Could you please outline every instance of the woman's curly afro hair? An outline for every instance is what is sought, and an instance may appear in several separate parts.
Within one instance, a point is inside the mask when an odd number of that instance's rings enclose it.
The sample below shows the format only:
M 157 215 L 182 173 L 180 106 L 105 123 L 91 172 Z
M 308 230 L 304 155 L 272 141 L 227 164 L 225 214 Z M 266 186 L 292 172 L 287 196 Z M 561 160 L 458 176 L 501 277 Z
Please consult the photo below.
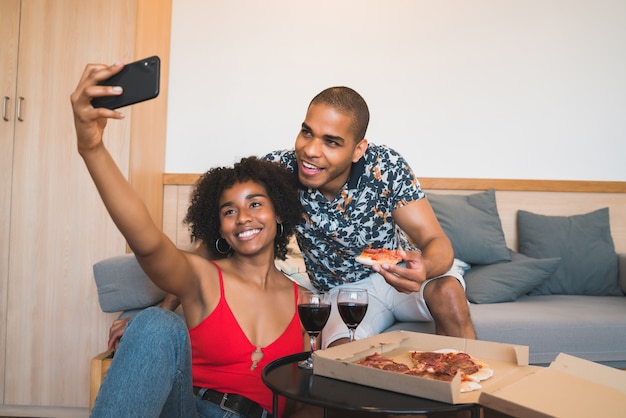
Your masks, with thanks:
M 295 227 L 302 219 L 302 207 L 298 197 L 296 177 L 286 169 L 275 163 L 253 157 L 246 157 L 232 167 L 219 167 L 211 169 L 201 176 L 196 185 L 191 197 L 191 203 L 183 223 L 188 225 L 191 232 L 192 241 L 202 241 L 211 248 L 220 236 L 219 200 L 225 190 L 230 188 L 237 183 L 253 181 L 263 185 L 273 205 L 277 218 L 281 220 L 283 231 L 281 235 L 279 227 L 275 242 L 275 257 L 285 260 L 287 252 L 287 246 L 291 237 L 295 231 Z

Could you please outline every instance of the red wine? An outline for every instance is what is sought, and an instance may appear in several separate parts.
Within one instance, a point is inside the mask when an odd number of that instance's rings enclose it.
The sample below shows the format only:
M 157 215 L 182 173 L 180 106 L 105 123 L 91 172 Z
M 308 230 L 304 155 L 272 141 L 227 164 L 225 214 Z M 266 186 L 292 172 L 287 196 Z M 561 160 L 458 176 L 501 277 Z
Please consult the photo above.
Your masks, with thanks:
M 331 308 L 330 304 L 298 304 L 298 313 L 301 321 L 305 329 L 310 332 L 320 332 L 328 320 L 330 314 Z
M 357 327 L 363 319 L 365 315 L 367 310 L 368 304 L 364 303 L 344 302 L 338 302 L 338 308 L 339 312 L 344 322 L 349 327 Z

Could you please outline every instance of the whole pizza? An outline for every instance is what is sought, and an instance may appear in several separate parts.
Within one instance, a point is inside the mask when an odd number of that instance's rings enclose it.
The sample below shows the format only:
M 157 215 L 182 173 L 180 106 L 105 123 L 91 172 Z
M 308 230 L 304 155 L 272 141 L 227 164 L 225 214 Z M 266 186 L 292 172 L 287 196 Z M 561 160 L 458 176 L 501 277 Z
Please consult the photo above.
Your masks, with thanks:
M 493 369 L 483 362 L 457 350 L 446 349 L 434 351 L 409 351 L 412 368 L 403 363 L 397 362 L 390 358 L 377 353 L 372 354 L 354 364 L 408 375 L 449 382 L 453 380 L 457 373 L 461 372 L 461 392 L 467 392 L 480 389 L 481 385 L 477 383 L 493 376 Z

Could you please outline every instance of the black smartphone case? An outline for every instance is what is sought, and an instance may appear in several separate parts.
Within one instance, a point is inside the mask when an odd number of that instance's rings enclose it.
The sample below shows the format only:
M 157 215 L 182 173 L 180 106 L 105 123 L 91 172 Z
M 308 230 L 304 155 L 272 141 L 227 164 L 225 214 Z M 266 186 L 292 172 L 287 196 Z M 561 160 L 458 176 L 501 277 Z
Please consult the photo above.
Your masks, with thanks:
M 102 107 L 110 109 L 115 109 L 152 99 L 158 96 L 159 92 L 160 76 L 160 60 L 158 56 L 154 56 L 126 64 L 122 70 L 110 78 L 99 83 L 100 85 L 119 86 L 123 87 L 123 93 L 118 96 L 113 96 L 101 97 L 92 99 L 92 103 L 93 107 Z

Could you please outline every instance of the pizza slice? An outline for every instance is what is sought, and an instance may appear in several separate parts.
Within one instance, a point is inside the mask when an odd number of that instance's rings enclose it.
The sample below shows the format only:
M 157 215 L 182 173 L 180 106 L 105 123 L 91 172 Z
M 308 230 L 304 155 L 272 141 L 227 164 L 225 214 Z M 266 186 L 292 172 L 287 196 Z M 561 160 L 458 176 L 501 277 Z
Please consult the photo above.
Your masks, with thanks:
M 392 250 L 384 248 L 375 249 L 371 248 L 365 248 L 360 255 L 355 258 L 355 262 L 356 261 L 362 264 L 371 266 L 377 264 L 396 264 L 400 263 L 403 259 L 399 254 L 399 250 Z
M 493 371 L 488 365 L 481 361 L 470 356 L 469 354 L 455 350 L 439 350 L 434 352 L 430 352 L 410 351 L 409 354 L 416 370 L 424 373 L 426 378 L 428 374 L 434 374 L 440 376 L 449 376 L 451 380 L 458 372 L 462 372 L 461 381 L 468 381 L 477 382 L 488 379 L 493 375 Z
M 410 371 L 410 369 L 407 365 L 400 363 L 396 362 L 390 358 L 384 356 L 378 353 L 375 353 L 366 357 L 362 360 L 355 362 L 355 364 L 378 369 L 383 370 L 399 373 L 406 373 Z

